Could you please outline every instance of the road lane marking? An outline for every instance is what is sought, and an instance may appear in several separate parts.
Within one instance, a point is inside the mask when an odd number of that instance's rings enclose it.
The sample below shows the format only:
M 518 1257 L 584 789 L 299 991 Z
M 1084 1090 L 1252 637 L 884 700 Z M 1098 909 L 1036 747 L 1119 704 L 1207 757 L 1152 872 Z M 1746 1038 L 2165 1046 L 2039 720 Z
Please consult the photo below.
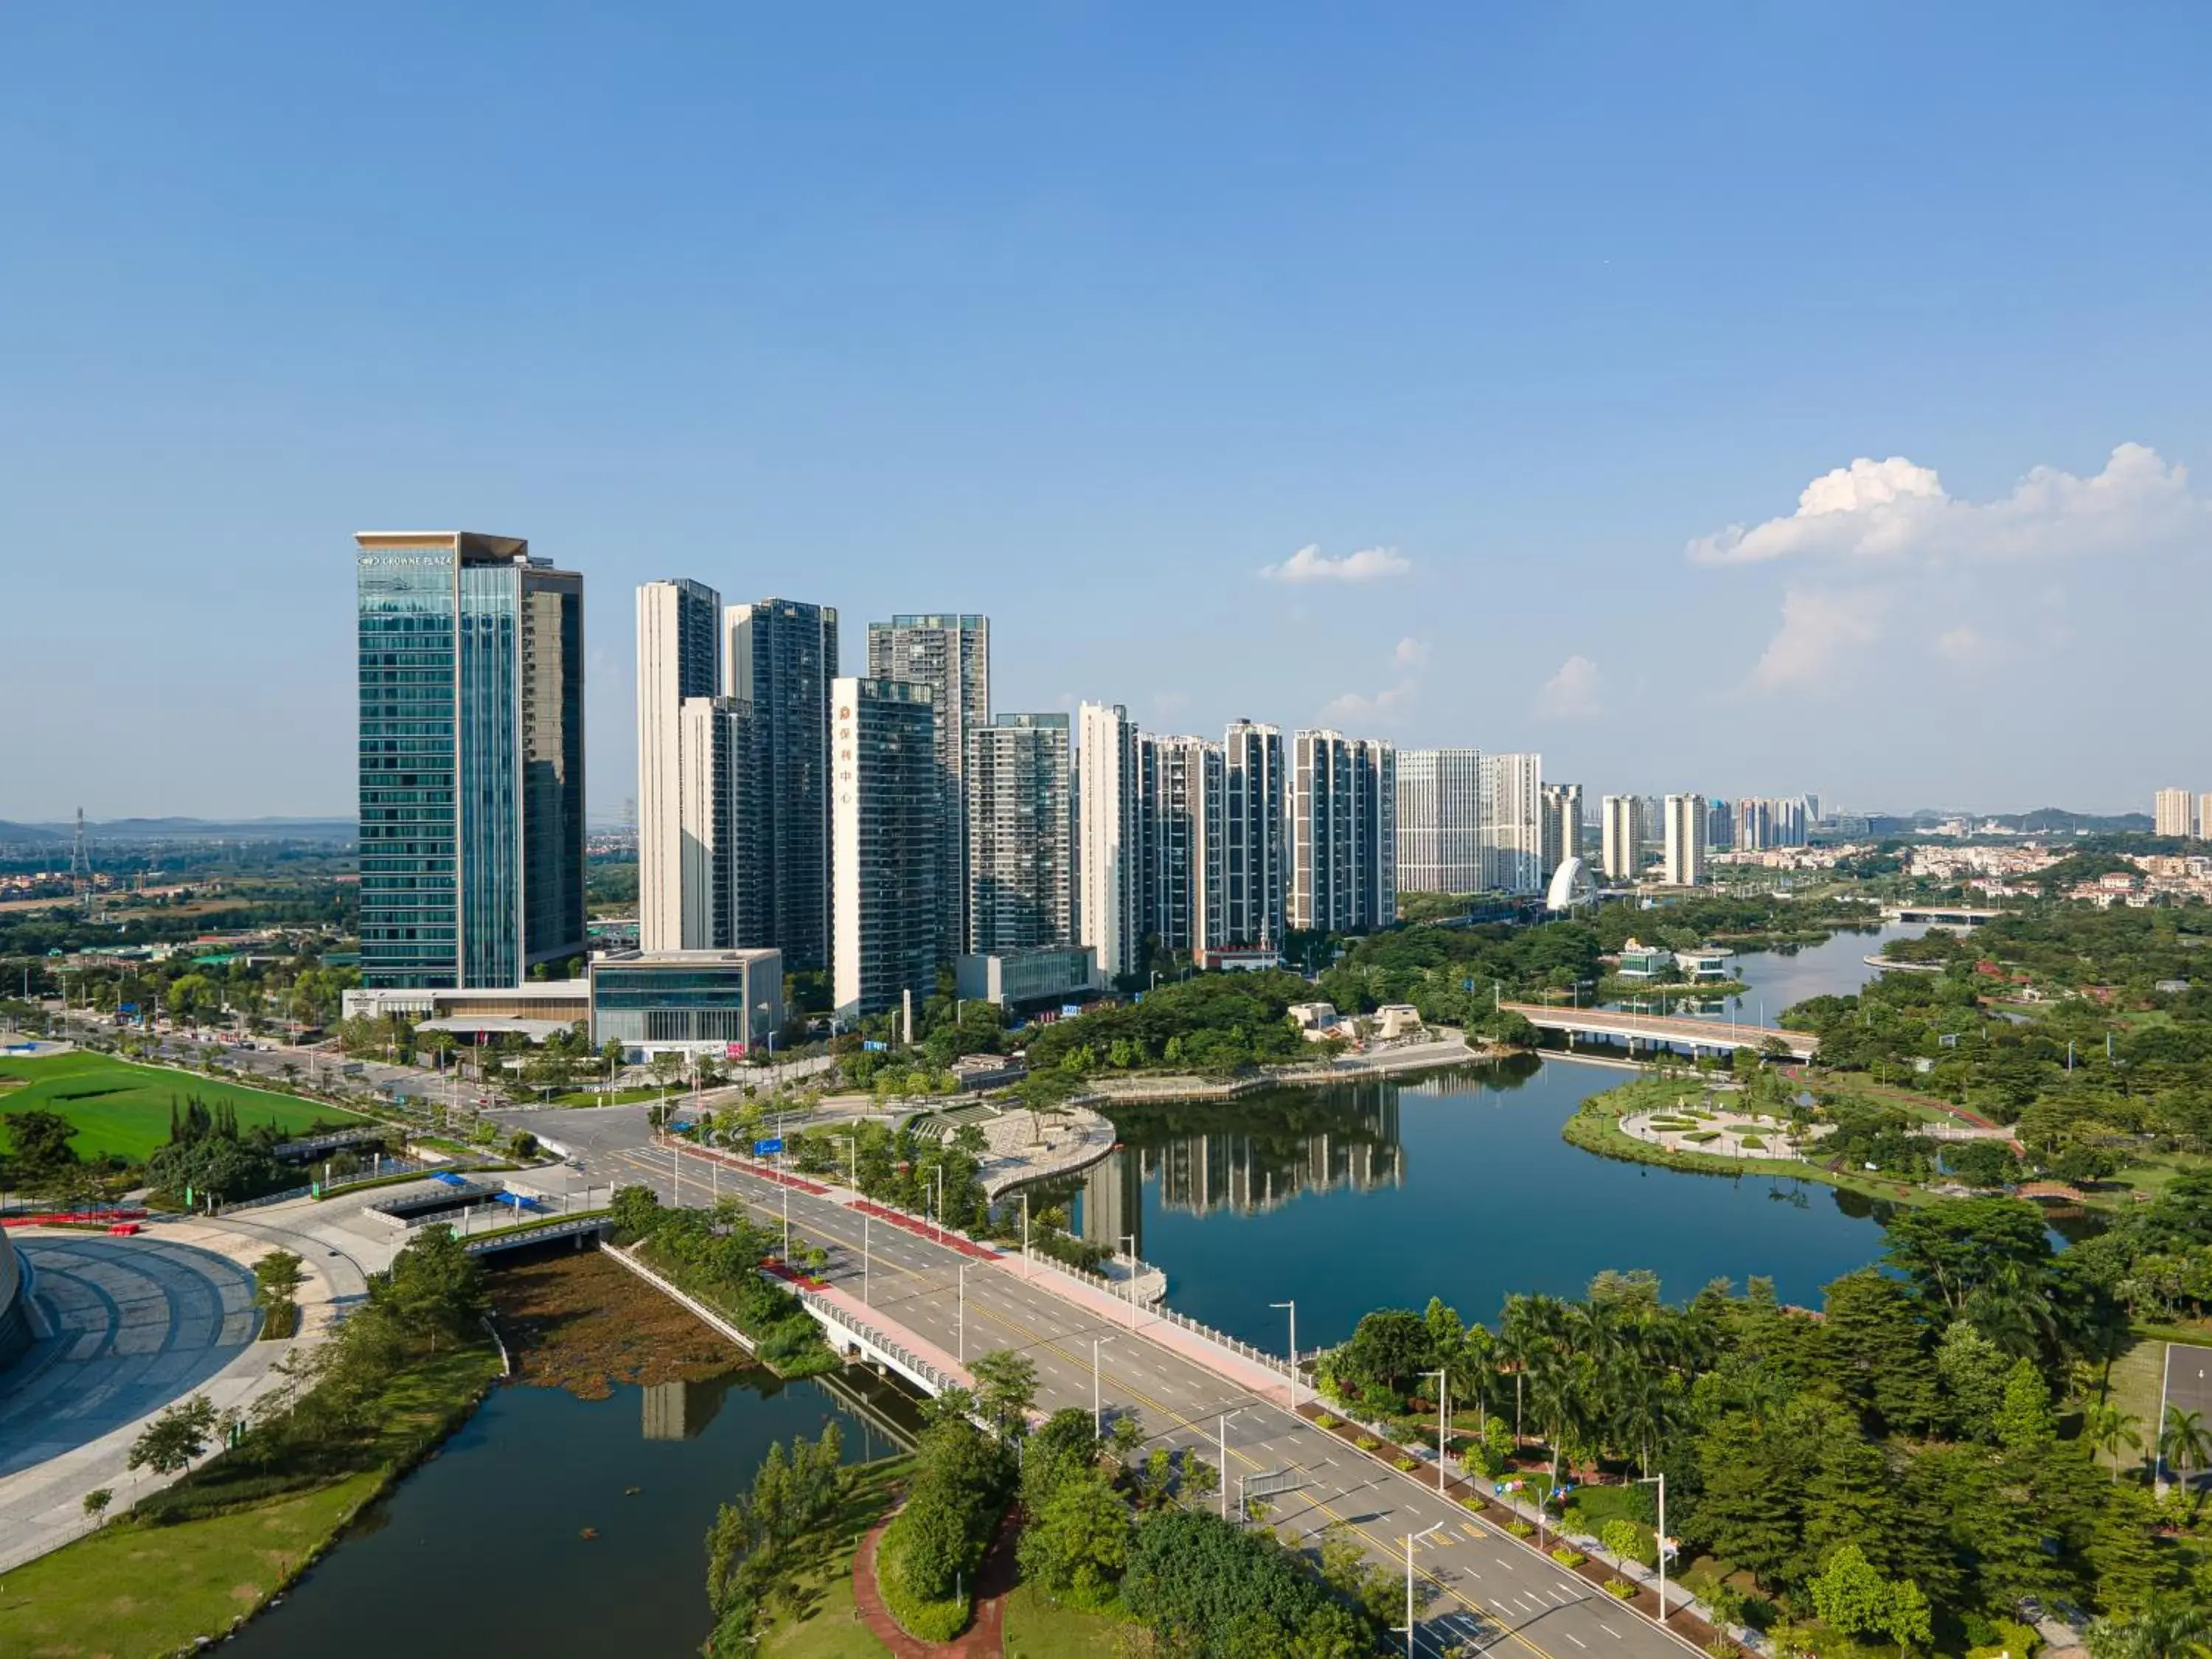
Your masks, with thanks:
M 1074 1364 L 1081 1365 L 1081 1358 L 1058 1346 L 1060 1340 L 1080 1340 L 1079 1332 L 1049 1337 L 1021 1321 L 979 1309 L 985 1319 L 1030 1340 L 1028 1344 L 1044 1348 Z M 1397 1552 L 1394 1541 L 1378 1536 L 1364 1525 L 1352 1521 L 1325 1501 L 1316 1498 L 1311 1507 L 1344 1524 L 1385 1559 Z M 1139 1402 L 1201 1440 L 1208 1438 L 1205 1426 L 1139 1389 L 1131 1387 L 1126 1390 Z M 953 1283 L 950 1274 L 942 1282 L 894 1259 L 886 1267 L 916 1281 L 908 1298 L 939 1293 Z M 1195 1385 L 1187 1381 L 1180 1385 L 1190 1393 L 1201 1393 L 1212 1386 L 1234 1386 L 1178 1352 L 1172 1356 L 1202 1380 Z M 1053 1316 L 1063 1314 L 1076 1322 L 1082 1329 L 1091 1328 L 1079 1308 L 1054 1300 L 1044 1304 L 1049 1313 L 1032 1311 L 1031 1316 L 1048 1322 Z M 1479 1614 L 1481 1605 L 1431 1572 L 1424 1575 L 1437 1591 Z M 811 1224 L 824 1237 L 844 1247 L 850 1255 L 859 1255 L 859 1242 L 824 1224 Z M 765 1214 L 781 1212 L 781 1197 L 774 1203 L 759 1197 L 747 1198 L 741 1191 L 732 1194 L 750 1207 Z M 1510 1631 L 1515 1640 L 1542 1659 L 1554 1659 L 1546 1650 L 1516 1629 Z M 819 1205 L 841 1218 L 849 1220 L 850 1210 L 805 1194 L 807 1201 Z M 1264 1466 L 1240 1447 L 1233 1449 L 1237 1462 L 1257 1473 Z M 1255 1403 L 1279 1412 L 1284 1408 L 1253 1395 L 1250 1389 L 1237 1389 L 1235 1398 L 1252 1398 Z M 629 1159 L 649 1173 L 659 1173 L 654 1165 L 629 1152 Z M 916 1242 L 950 1253 L 949 1248 L 926 1240 Z M 1303 1419 L 1294 1419 L 1297 1431 L 1309 1428 Z M 755 1176 L 749 1178 L 760 1186 L 774 1186 Z M 1101 1318 L 1101 1328 L 1120 1329 Z M 1162 1438 L 1173 1429 L 1157 1432 L 1153 1438 Z M 737 1172 L 732 1182 L 747 1178 L 742 1172 Z M 1501 1560 L 1499 1564 L 1510 1569 L 1510 1565 Z M 1540 1610 L 1550 1610 L 1539 1602 Z

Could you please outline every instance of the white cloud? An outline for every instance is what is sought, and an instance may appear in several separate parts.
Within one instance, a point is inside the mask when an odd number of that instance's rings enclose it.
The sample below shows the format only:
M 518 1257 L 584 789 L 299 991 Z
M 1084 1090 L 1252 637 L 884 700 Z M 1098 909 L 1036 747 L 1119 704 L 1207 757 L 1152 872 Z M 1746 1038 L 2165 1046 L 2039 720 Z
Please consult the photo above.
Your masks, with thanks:
M 2102 472 L 2085 478 L 2048 465 L 2032 469 L 2006 497 L 1978 504 L 1947 494 L 1936 471 L 1897 456 L 1878 462 L 1863 457 L 1813 480 L 1801 493 L 1796 513 L 1746 528 L 1739 525 L 1692 541 L 1686 549 L 1691 562 L 1716 565 L 1757 563 L 1781 558 L 1832 558 L 1883 568 L 1944 562 L 2052 559 L 2142 550 L 2208 526 L 2207 504 L 2191 492 L 2185 466 L 2164 463 L 2154 449 L 2125 442 L 2113 450 Z
M 1358 727 L 1389 725 L 1402 716 L 1418 696 L 1418 686 L 1410 680 L 1369 696 L 1349 692 L 1333 699 L 1321 708 L 1318 718 L 1323 725 L 1346 730 L 1350 736 L 1364 735 Z
M 1310 544 L 1297 550 L 1286 561 L 1261 568 L 1261 578 L 1294 584 L 1328 581 L 1363 583 L 1404 574 L 1412 570 L 1412 562 L 1394 548 L 1378 547 L 1358 550 L 1334 560 L 1322 555 L 1318 546 Z
M 1753 685 L 1765 690 L 1812 684 L 1833 678 L 1844 660 L 1854 651 L 1873 643 L 1879 636 L 1879 624 L 1889 607 L 1889 594 L 1879 589 L 1844 590 L 1792 589 L 1784 596 L 1782 623 L 1751 674 Z
M 1941 633 L 1933 641 L 1933 651 L 1952 669 L 1963 675 L 1976 675 L 1997 665 L 2007 653 L 2001 644 L 1972 626 L 1963 623 Z
M 1392 660 L 1396 666 L 1411 668 L 1424 665 L 1428 660 L 1430 651 L 1426 641 L 1409 636 L 1400 640 L 1393 653 Z
M 1540 688 L 1534 701 L 1535 712 L 1540 718 L 1559 720 L 1584 720 L 1600 719 L 1605 712 L 1605 681 L 1595 662 L 1580 654 L 1574 654 Z

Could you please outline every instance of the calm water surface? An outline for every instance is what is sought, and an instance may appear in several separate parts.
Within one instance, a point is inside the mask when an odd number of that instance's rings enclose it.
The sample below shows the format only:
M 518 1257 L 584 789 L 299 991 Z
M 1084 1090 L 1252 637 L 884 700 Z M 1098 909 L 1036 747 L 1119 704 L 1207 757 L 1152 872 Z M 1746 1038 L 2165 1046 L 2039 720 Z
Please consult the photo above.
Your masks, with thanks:
M 815 1381 L 782 1384 L 767 1373 L 750 1371 L 702 1383 L 617 1388 L 611 1400 L 590 1402 L 547 1387 L 501 1387 L 436 1457 L 410 1476 L 277 1606 L 223 1650 L 244 1659 L 391 1659 L 501 1654 L 673 1656 L 695 1653 L 708 1632 L 703 1539 L 719 1505 L 747 1486 L 769 1445 L 840 1422 L 848 1462 L 895 1450 L 893 1441 L 848 1401 Z M 847 1373 L 854 1387 L 884 1392 L 866 1373 Z
M 1623 1069 L 1561 1060 L 1527 1060 L 1397 1083 L 1270 1092 L 1218 1106 L 1184 1105 L 1130 1115 L 1121 1125 L 1127 1150 L 1086 1177 L 1073 1206 L 1079 1230 L 1103 1243 L 1134 1233 L 1143 1257 L 1166 1268 L 1177 1309 L 1260 1346 L 1284 1346 L 1286 1318 L 1268 1304 L 1296 1297 L 1303 1347 L 1340 1340 L 1364 1311 L 1385 1304 L 1419 1306 L 1439 1294 L 1467 1316 L 1493 1319 L 1509 1291 L 1577 1293 L 1602 1269 L 1652 1268 L 1670 1300 L 1689 1297 L 1711 1279 L 1770 1276 L 1785 1300 L 1814 1302 L 1820 1285 L 1874 1260 L 1882 1247 L 1881 1224 L 1866 1201 L 1811 1182 L 1693 1175 L 1598 1158 L 1565 1144 L 1559 1128 L 1587 1097 L 1626 1080 Z M 1852 991 L 1874 972 L 1862 960 L 1903 928 L 1842 935 L 1791 954 L 1747 954 L 1739 963 L 1748 988 L 1740 1017 L 1775 1021 L 1782 1007 L 1812 995 Z
M 1138 1233 L 1141 1254 L 1169 1269 L 1178 1308 L 1261 1345 L 1281 1346 L 1285 1321 L 1267 1303 L 1297 1297 L 1303 1346 L 1340 1340 L 1370 1307 L 1443 1296 L 1470 1316 L 1492 1317 L 1508 1289 L 1577 1292 L 1602 1267 L 1653 1267 L 1677 1298 L 1716 1276 L 1772 1275 L 1783 1296 L 1796 1301 L 1879 1252 L 1880 1226 L 1816 1185 L 1690 1176 L 1595 1158 L 1560 1141 L 1558 1127 L 1587 1095 L 1624 1081 L 1626 1072 L 1582 1063 L 1528 1060 L 1410 1083 L 1283 1091 L 1214 1108 L 1182 1105 L 1124 1127 L 1128 1150 L 1091 1173 L 1074 1195 L 1079 1224 L 1098 1237 Z M 769 1444 L 842 1422 L 849 1458 L 884 1454 L 911 1415 L 864 1373 L 842 1373 L 848 1388 L 872 1389 L 872 1408 L 812 1382 L 787 1385 L 753 1372 L 657 1390 L 625 1387 L 596 1403 L 551 1389 L 505 1388 L 276 1607 L 226 1648 L 243 1659 L 388 1659 L 516 1653 L 693 1654 L 708 1632 L 702 1539 L 718 1505 L 747 1486 Z M 1770 1020 L 1790 1001 L 1857 986 L 1881 939 L 1868 933 L 1741 964 Z

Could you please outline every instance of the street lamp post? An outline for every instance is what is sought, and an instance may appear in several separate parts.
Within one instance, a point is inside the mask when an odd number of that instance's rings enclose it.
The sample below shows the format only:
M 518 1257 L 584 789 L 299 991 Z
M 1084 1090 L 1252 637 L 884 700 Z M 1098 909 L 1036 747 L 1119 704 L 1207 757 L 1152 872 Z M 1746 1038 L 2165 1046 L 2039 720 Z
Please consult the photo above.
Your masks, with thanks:
M 1103 1395 L 1101 1389 L 1100 1349 L 1103 1341 L 1108 1339 L 1094 1338 L 1093 1346 L 1094 1352 L 1093 1376 L 1094 1384 L 1094 1438 L 1103 1438 Z
M 1024 1278 L 1026 1282 L 1030 1277 L 1030 1261 L 1029 1196 L 1025 1190 L 1021 1195 L 1023 1224 L 1023 1249 Z
M 957 1358 L 964 1364 L 964 1280 L 965 1265 L 963 1261 L 957 1264 Z
M 1220 1516 L 1225 1522 L 1227 1512 L 1226 1425 L 1231 1419 L 1242 1413 L 1240 1409 L 1220 1413 L 1218 1425 L 1219 1489 Z
M 1437 1449 L 1437 1486 L 1440 1496 L 1446 1494 L 1446 1479 L 1445 1464 L 1448 1414 L 1448 1372 L 1442 1368 L 1421 1374 L 1437 1378 L 1439 1384 L 1438 1407 L 1439 1420 Z
M 1417 1542 L 1442 1529 L 1447 1523 L 1440 1522 L 1418 1534 L 1409 1532 L 1406 1536 L 1406 1593 L 1407 1624 L 1402 1629 L 1405 1635 L 1407 1659 L 1414 1659 L 1414 1626 L 1413 1552 Z
M 1640 1478 L 1637 1484 L 1656 1484 L 1657 1493 L 1657 1523 L 1655 1540 L 1659 1583 L 1658 1589 L 1660 1606 L 1659 1620 L 1664 1626 L 1668 1614 L 1666 1581 L 1666 1562 L 1668 1549 L 1665 1521 L 1665 1475 L 1662 1472 L 1656 1475 Z
M 848 1179 L 852 1189 L 857 1192 L 857 1137 L 854 1135 L 839 1135 L 832 1137 L 833 1140 L 845 1141 L 848 1148 Z
M 1294 1300 L 1270 1304 L 1272 1308 L 1289 1310 L 1289 1373 L 1291 1410 L 1295 1413 L 1298 1405 L 1299 1382 L 1298 1350 L 1296 1340 L 1296 1304 Z
M 1136 1290 L 1137 1259 L 1134 1250 L 1134 1234 L 1122 1236 L 1122 1242 L 1127 1245 L 1129 1261 L 1128 1277 L 1129 1328 L 1133 1333 L 1137 1328 L 1137 1306 Z
M 870 1218 L 864 1211 L 863 1215 L 863 1297 L 864 1305 L 869 1305 L 870 1228 Z

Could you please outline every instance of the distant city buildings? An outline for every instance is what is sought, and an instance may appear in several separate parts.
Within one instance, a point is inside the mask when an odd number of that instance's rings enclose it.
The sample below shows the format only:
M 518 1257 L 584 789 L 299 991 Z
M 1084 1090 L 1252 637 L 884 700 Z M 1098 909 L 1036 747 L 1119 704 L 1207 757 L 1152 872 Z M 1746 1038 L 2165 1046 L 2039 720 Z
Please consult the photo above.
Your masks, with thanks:
M 525 539 L 464 532 L 364 532 L 356 534 L 362 972 L 364 987 L 393 988 L 514 986 L 536 966 L 585 954 L 583 578 L 531 556 Z
M 1483 754 L 1479 773 L 1484 887 L 1516 895 L 1541 892 L 1547 875 L 1542 860 L 1542 810 L 1540 757 L 1534 753 Z
M 1470 747 L 1401 750 L 1396 757 L 1396 881 L 1401 891 L 1473 893 L 1484 889 L 1480 777 L 1481 755 Z
M 937 886 L 942 913 L 937 932 L 949 960 L 967 934 L 964 913 L 967 890 L 964 769 L 969 732 L 990 724 L 989 623 L 981 614 L 896 614 L 889 623 L 871 623 L 867 635 L 868 674 L 874 678 L 920 684 L 931 687 L 937 714 L 937 754 L 944 823 L 939 838 L 940 869 Z
M 1703 885 L 1706 877 L 1706 836 L 1708 803 L 1701 794 L 1684 793 L 1667 795 L 1664 804 L 1664 845 L 1662 880 L 1666 885 L 1686 887 Z
M 1548 883 L 1553 872 L 1569 860 L 1584 857 L 1585 836 L 1583 789 L 1579 784 L 1546 784 L 1542 786 L 1541 848 L 1544 878 Z
M 1633 795 L 1607 795 L 1601 799 L 1601 867 L 1606 878 L 1613 881 L 1632 881 L 1639 875 L 1642 867 L 1645 836 L 1643 799 Z
M 2200 797 L 2186 788 L 2171 787 L 2156 790 L 2154 801 L 2154 825 L 2156 835 L 2167 837 L 2195 838 L 2212 834 L 2212 793 Z
M 1732 846 L 1736 851 L 1755 851 L 1804 847 L 1808 844 L 1810 814 L 1806 798 L 1744 798 L 1735 802 Z
M 908 994 L 919 1001 L 933 991 L 939 960 L 948 957 L 940 935 L 945 912 L 937 889 L 945 867 L 939 845 L 947 822 L 939 764 L 934 689 L 927 684 L 874 678 L 840 678 L 831 683 L 833 1001 L 842 1017 L 857 1018 L 897 1008 Z

